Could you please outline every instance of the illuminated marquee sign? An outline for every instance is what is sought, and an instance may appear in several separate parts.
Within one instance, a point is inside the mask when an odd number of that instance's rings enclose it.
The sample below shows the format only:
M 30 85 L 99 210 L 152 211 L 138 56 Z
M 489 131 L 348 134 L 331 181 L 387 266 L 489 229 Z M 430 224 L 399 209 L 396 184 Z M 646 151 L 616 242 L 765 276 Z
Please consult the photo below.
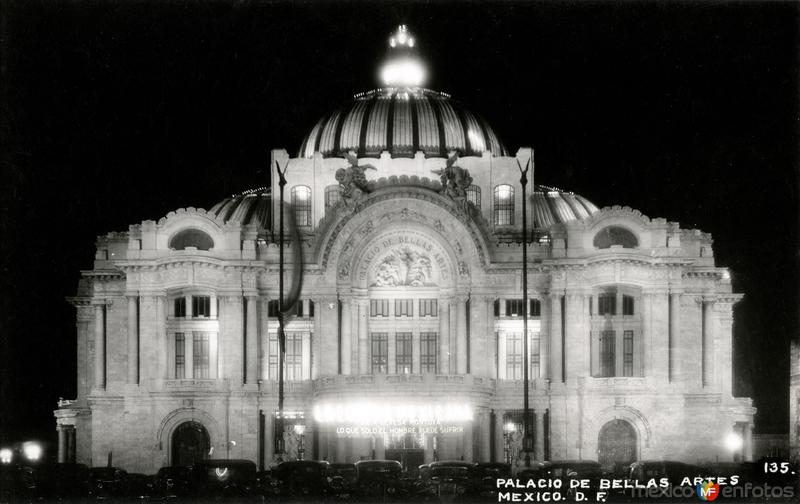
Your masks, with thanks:
M 314 416 L 317 422 L 343 426 L 360 427 L 384 427 L 408 425 L 414 426 L 423 425 L 453 424 L 472 421 L 473 417 L 472 409 L 468 403 L 419 403 L 372 401 L 339 401 L 316 404 L 313 410 Z

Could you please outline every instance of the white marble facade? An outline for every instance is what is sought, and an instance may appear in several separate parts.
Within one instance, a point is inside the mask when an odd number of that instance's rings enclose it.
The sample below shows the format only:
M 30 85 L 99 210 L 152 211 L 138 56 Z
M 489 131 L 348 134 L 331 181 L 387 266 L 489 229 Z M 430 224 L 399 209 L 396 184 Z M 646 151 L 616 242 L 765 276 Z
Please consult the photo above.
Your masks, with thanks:
M 311 224 L 302 228 L 302 300 L 287 324 L 286 410 L 291 417 L 286 456 L 340 461 L 405 456 L 409 465 L 435 459 L 517 460 L 519 433 L 503 430 L 520 421 L 523 402 L 521 192 L 517 160 L 524 165 L 533 153 L 524 147 L 514 156 L 485 154 L 458 158 L 454 165 L 466 169 L 481 192 L 467 205 L 443 191 L 432 171 L 445 167 L 445 157 L 382 155 L 357 161 L 377 168 L 366 171 L 367 189 L 326 208 L 326 192 L 338 191 L 336 172 L 350 163 L 343 157 L 289 157 L 285 150 L 272 151 L 272 166 L 287 167 L 285 200 L 291 204 L 295 187 L 307 186 L 311 201 L 301 199 L 299 219 Z M 624 207 L 596 208 L 566 191 L 528 186 L 528 224 L 537 231 L 528 248 L 530 394 L 535 459 L 599 459 L 606 464 L 634 459 L 721 460 L 751 456 L 752 400 L 732 396 L 732 329 L 734 305 L 743 295 L 732 293 L 728 270 L 715 266 L 711 235 Z M 268 467 L 275 459 L 273 425 L 277 408 L 276 321 L 269 304 L 278 298 L 277 185 L 225 200 L 210 211 L 188 208 L 98 238 L 94 266 L 83 272 L 73 303 L 77 309 L 78 395 L 55 410 L 61 459 L 103 466 L 112 451 L 114 464 L 130 471 L 152 473 L 162 466 L 180 462 L 174 437 L 180 426 L 192 421 L 204 429 L 211 458 L 246 458 Z M 427 431 L 420 422 L 410 439 L 397 433 L 415 422 L 366 416 L 357 429 L 347 411 L 384 410 L 400 405 L 435 416 Z M 732 453 L 724 443 L 732 431 L 744 437 L 744 448 Z M 499 205 L 497 187 L 512 186 L 511 204 Z M 287 242 L 287 257 L 291 262 L 293 246 Z

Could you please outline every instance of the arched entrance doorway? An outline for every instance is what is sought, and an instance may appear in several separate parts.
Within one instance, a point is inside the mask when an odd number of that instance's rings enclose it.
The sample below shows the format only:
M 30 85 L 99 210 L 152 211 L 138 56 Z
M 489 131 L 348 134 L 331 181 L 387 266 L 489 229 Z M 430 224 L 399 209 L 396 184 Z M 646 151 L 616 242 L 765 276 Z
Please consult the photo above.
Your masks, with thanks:
M 208 432 L 202 424 L 194 421 L 187 421 L 176 427 L 173 433 L 171 442 L 172 446 L 172 466 L 187 466 L 199 461 L 207 460 L 210 447 L 210 440 Z
M 606 423 L 600 430 L 598 437 L 598 461 L 603 467 L 618 470 L 627 465 L 635 461 L 637 457 L 637 435 L 635 430 L 629 422 L 620 419 L 616 419 Z

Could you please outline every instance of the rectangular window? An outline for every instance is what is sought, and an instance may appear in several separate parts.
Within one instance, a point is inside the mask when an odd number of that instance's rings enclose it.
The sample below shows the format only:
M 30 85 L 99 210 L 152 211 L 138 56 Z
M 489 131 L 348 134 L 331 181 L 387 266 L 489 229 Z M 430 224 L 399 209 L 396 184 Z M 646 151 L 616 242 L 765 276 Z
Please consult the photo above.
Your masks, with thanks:
M 285 362 L 286 370 L 285 379 L 294 381 L 303 379 L 302 374 L 302 343 L 303 333 L 299 332 L 286 332 L 286 347 Z
M 341 198 L 341 186 L 337 184 L 338 185 L 330 185 L 325 188 L 325 208 L 326 212 L 331 209 L 335 208 Z
M 270 300 L 268 303 L 268 316 L 271 317 L 277 317 L 279 312 L 279 301 L 277 300 Z
M 623 295 L 623 315 L 634 315 L 634 296 Z
M 396 299 L 394 304 L 395 314 L 394 312 L 395 317 L 413 317 L 413 299 Z
M 494 310 L 494 315 L 495 317 L 499 317 L 500 315 L 500 301 L 499 299 L 495 299 L 493 304 Z
M 396 333 L 396 374 L 408 374 L 412 373 L 412 333 L 408 332 Z
M 298 318 L 302 318 L 304 313 L 303 306 L 303 300 L 297 300 L 297 302 L 295 306 L 295 314 Z
M 175 333 L 175 379 L 181 379 L 185 378 L 185 337 L 184 333 Z
M 541 301 L 537 299 L 530 299 L 529 316 L 532 317 L 541 317 Z
M 600 294 L 598 298 L 598 315 L 616 315 L 616 293 L 607 293 L 605 294 Z
M 623 376 L 634 376 L 633 371 L 634 342 L 633 338 L 634 332 L 631 330 L 625 330 L 623 334 Z
M 285 332 L 286 348 L 284 369 L 285 369 L 284 380 L 302 380 L 302 340 L 304 332 Z M 269 371 L 269 379 L 274 380 L 278 380 L 279 347 L 276 333 L 272 331 L 269 335 L 269 357 L 268 361 Z
M 518 332 L 506 333 L 506 375 L 507 379 L 519 380 L 523 378 L 523 342 L 522 333 Z
M 506 299 L 506 316 L 523 316 L 524 304 L 524 300 L 520 299 Z
M 192 317 L 210 317 L 210 296 L 192 296 Z
M 182 318 L 186 317 L 186 297 L 174 298 L 174 317 L 178 318 Z
M 600 342 L 600 377 L 610 377 L 615 376 L 615 331 L 601 331 Z
M 206 332 L 195 332 L 193 335 L 193 374 L 194 378 L 205 379 L 209 379 L 210 367 L 210 333 Z
M 389 317 L 389 301 L 384 299 L 370 299 L 370 317 Z
M 309 311 L 308 316 L 309 318 L 313 318 L 315 309 L 314 302 L 313 300 L 309 300 Z
M 530 346 L 530 364 L 529 379 L 540 378 L 540 368 L 541 364 L 540 351 L 540 333 L 531 333 Z
M 420 335 L 420 373 L 437 373 L 437 332 L 422 332 Z
M 438 299 L 419 299 L 419 317 L 438 317 Z
M 277 333 L 271 331 L 268 336 L 268 376 L 270 380 L 278 380 L 278 363 L 279 359 L 278 352 L 278 348 Z
M 371 355 L 371 372 L 374 374 L 383 373 L 387 373 L 388 369 L 388 333 L 371 333 L 370 337 Z
M 514 190 L 511 185 L 497 185 L 494 190 L 494 225 L 514 225 Z

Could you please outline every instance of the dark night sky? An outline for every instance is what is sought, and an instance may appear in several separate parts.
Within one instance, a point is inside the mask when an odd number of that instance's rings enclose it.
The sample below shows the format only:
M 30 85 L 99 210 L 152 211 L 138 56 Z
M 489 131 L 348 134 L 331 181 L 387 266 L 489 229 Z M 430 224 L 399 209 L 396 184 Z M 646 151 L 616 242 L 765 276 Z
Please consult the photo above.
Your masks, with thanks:
M 75 293 L 80 270 L 91 268 L 95 237 L 185 206 L 209 207 L 228 194 L 268 182 L 269 149 L 283 147 L 295 155 L 303 136 L 320 116 L 355 93 L 376 87 L 376 67 L 384 54 L 387 37 L 399 23 L 408 23 L 430 65 L 431 88 L 448 92 L 486 118 L 513 152 L 523 144 L 536 147 L 536 181 L 579 192 L 600 206 L 619 204 L 713 233 L 718 264 L 732 268 L 735 291 L 747 294 L 736 310 L 735 365 L 737 393 L 756 397 L 758 432 L 785 432 L 788 425 L 788 341 L 798 333 L 798 19 L 798 3 L 557 3 L 339 4 L 275 3 L 3 2 L 0 12 L 0 118 L 2 169 L 0 204 L 0 441 L 55 436 L 52 411 L 59 396 L 75 397 L 75 310 L 63 299 Z

